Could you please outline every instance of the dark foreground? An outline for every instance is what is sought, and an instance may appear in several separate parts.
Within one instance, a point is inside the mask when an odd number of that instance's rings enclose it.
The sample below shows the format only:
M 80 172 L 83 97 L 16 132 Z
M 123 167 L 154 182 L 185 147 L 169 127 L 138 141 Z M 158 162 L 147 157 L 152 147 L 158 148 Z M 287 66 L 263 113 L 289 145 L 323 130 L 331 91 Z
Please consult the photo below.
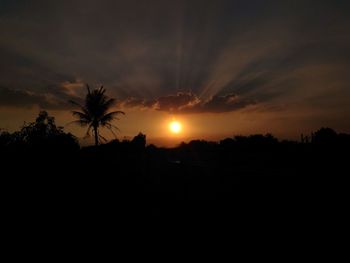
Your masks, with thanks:
M 14 210 L 25 208 L 29 211 L 65 209 L 74 212 L 84 209 L 96 209 L 109 213 L 117 213 L 121 216 L 143 216 L 166 215 L 176 216 L 205 215 L 225 216 L 234 214 L 236 209 L 243 206 L 247 209 L 255 207 L 266 208 L 272 204 L 276 208 L 297 207 L 309 210 L 321 203 L 325 204 L 332 199 L 343 199 L 346 192 L 339 190 L 344 187 L 343 180 L 349 173 L 349 141 L 340 142 L 330 141 L 308 143 L 280 142 L 269 136 L 229 139 L 216 143 L 201 141 L 193 141 L 173 149 L 164 149 L 145 145 L 144 137 L 140 136 L 130 142 L 114 142 L 96 147 L 89 147 L 81 149 L 77 147 L 63 148 L 44 145 L 12 147 L 3 148 L 1 152 L 1 179 L 5 202 Z

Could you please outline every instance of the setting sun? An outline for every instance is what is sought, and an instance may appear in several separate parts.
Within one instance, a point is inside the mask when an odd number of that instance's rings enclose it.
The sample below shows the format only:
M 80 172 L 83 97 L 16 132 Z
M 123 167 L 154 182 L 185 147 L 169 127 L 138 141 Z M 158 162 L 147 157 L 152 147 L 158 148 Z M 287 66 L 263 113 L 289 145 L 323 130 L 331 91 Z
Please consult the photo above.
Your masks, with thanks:
M 171 132 L 176 134 L 180 133 L 182 129 L 182 125 L 177 121 L 172 121 L 169 125 L 170 130 Z

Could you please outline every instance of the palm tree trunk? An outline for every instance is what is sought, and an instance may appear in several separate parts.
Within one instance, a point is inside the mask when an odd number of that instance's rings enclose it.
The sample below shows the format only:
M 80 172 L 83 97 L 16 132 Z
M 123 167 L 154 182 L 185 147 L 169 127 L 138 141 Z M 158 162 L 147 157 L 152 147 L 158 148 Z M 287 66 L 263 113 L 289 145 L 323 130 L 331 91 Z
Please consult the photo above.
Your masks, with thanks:
M 96 125 L 94 128 L 95 145 L 96 146 L 98 146 L 99 142 L 98 133 L 98 129 Z

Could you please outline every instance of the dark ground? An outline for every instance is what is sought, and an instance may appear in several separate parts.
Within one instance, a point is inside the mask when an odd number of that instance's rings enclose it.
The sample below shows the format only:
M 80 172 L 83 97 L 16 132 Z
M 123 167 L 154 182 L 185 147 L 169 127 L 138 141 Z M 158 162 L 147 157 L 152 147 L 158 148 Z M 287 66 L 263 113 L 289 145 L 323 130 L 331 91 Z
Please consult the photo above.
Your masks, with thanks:
M 110 215 L 115 214 L 122 218 L 134 217 L 165 216 L 188 218 L 193 216 L 220 217 L 237 216 L 238 211 L 254 212 L 258 214 L 267 212 L 292 214 L 296 211 L 307 213 L 322 206 L 337 207 L 347 196 L 345 180 L 349 173 L 349 142 L 335 143 L 309 143 L 279 142 L 263 136 L 240 142 L 230 139 L 217 143 L 201 141 L 193 141 L 173 149 L 163 149 L 152 146 L 144 147 L 144 142 L 114 142 L 96 147 L 66 150 L 43 146 L 2 149 L 1 157 L 1 174 L 3 199 L 12 211 L 21 211 L 25 214 L 45 211 L 59 215 L 59 211 L 69 211 L 74 214 L 80 211 L 99 211 L 98 213 Z

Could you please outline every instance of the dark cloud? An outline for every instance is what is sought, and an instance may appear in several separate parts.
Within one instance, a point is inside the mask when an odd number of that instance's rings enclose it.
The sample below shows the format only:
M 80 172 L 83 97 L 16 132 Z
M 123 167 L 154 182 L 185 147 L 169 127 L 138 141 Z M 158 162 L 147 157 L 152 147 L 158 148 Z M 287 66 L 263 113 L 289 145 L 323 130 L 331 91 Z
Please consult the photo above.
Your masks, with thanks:
M 72 109 L 72 105 L 69 102 L 69 100 L 74 100 L 78 102 L 82 102 L 83 97 L 82 93 L 83 89 L 83 86 L 85 90 L 85 85 L 79 81 L 77 82 L 65 82 L 57 86 L 54 85 L 48 86 L 40 92 L 23 89 L 18 89 L 3 87 L 0 86 L 0 107 L 6 107 L 27 108 L 36 107 L 47 110 L 68 110 Z
M 74 81 L 74 77 L 72 75 L 63 73 L 56 70 L 51 66 L 37 58 L 35 58 L 28 54 L 24 54 L 19 51 L 15 51 L 8 48 L 2 47 L 0 42 L 0 70 L 1 74 L 0 81 L 0 85 L 5 86 L 13 86 L 18 89 L 27 89 L 39 91 L 44 87 L 55 84 L 59 84 L 66 81 Z
M 16 107 L 20 108 L 24 107 L 24 108 L 28 107 L 37 106 L 41 108 L 50 108 L 48 109 L 56 108 L 59 104 L 54 98 L 47 95 L 36 94 L 32 92 L 27 91 L 10 89 L 6 88 L 0 87 L 0 107 Z
M 152 107 L 156 104 L 156 100 L 148 100 L 141 98 L 132 97 L 122 100 L 118 100 L 117 106 L 118 105 L 119 107 L 128 108 L 154 108 Z
M 186 109 L 191 108 L 197 105 L 201 101 L 192 93 L 190 93 L 180 92 L 175 95 L 171 95 L 159 97 L 156 102 L 155 106 L 157 110 L 164 111 L 175 112 L 186 111 Z
M 202 100 L 195 95 L 191 92 L 180 92 L 176 95 L 162 96 L 157 99 L 148 101 L 143 99 L 137 98 L 129 98 L 123 101 L 120 101 L 118 105 L 122 107 L 126 107 L 148 108 L 160 111 L 163 111 L 171 113 L 181 113 L 185 114 L 190 113 L 218 113 L 229 112 L 239 110 L 244 108 L 250 105 L 254 105 L 257 103 L 252 100 L 240 98 L 240 97 L 234 94 L 229 94 L 222 96 L 214 96 L 207 100 Z
M 251 105 L 255 105 L 256 103 L 254 100 L 250 99 L 244 99 L 234 94 L 227 94 L 229 95 L 221 96 L 214 96 L 209 100 L 205 102 L 196 109 L 197 108 L 193 109 L 198 112 L 210 112 L 215 113 L 228 112 L 242 109 L 246 107 Z

